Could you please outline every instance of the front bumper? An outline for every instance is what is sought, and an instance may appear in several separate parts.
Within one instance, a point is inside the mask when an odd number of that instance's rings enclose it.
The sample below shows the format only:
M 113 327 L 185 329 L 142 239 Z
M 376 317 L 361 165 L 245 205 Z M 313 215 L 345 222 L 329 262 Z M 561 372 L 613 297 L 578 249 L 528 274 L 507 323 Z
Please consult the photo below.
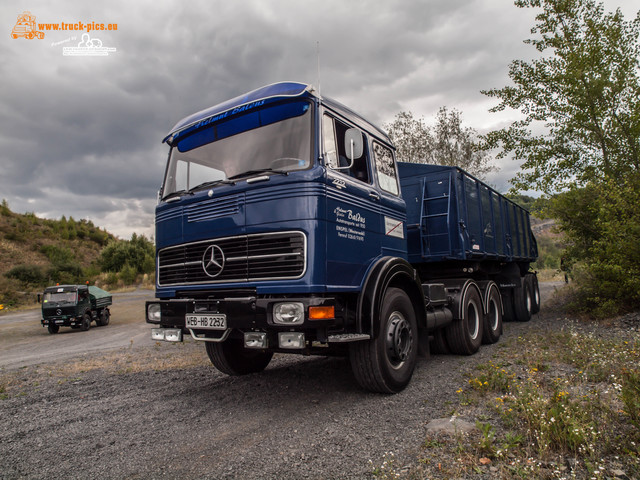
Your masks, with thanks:
M 326 342 L 329 331 L 338 328 L 343 324 L 342 310 L 337 299 L 318 296 L 306 297 L 259 298 L 256 294 L 240 297 L 228 297 L 197 299 L 192 298 L 186 299 L 158 300 L 146 302 L 146 322 L 156 326 L 152 331 L 152 338 L 156 340 L 182 341 L 182 334 L 191 336 L 197 340 L 214 341 L 225 341 L 228 337 L 243 338 L 247 332 L 265 333 L 269 345 L 278 344 L 278 340 L 283 332 L 304 332 L 306 340 Z M 226 316 L 226 330 L 209 330 L 185 327 L 185 317 L 191 314 L 222 315 Z M 302 303 L 304 310 L 304 319 L 299 323 L 289 325 L 280 323 L 274 320 L 274 306 L 283 303 Z M 332 307 L 335 314 L 333 318 L 309 319 L 309 307 Z M 155 310 L 160 315 L 148 315 L 151 304 Z
M 46 318 L 41 319 L 41 323 L 43 327 L 51 325 L 63 326 L 68 327 L 77 326 L 81 326 L 82 321 L 82 317 L 58 316 L 54 317 Z

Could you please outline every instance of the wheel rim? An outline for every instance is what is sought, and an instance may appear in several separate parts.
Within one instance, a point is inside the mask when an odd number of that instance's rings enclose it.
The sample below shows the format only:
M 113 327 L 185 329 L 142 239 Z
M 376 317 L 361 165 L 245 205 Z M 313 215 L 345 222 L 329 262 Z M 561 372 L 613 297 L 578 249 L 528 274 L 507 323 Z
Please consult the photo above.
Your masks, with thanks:
M 525 289 L 525 305 L 527 312 L 531 312 L 532 310 L 532 300 L 531 295 L 529 291 L 529 289 Z
M 490 319 L 490 327 L 492 331 L 496 331 L 498 328 L 499 315 L 498 314 L 498 306 L 494 298 L 493 300 L 493 297 L 490 301 L 489 317 Z
M 471 300 L 467 307 L 467 320 L 469 335 L 472 340 L 477 338 L 479 333 L 480 323 L 480 317 L 478 308 L 475 302 Z
M 410 324 L 400 312 L 395 311 L 390 315 L 386 337 L 386 347 L 387 357 L 392 367 L 397 369 L 401 367 L 410 355 L 413 347 L 413 333 Z

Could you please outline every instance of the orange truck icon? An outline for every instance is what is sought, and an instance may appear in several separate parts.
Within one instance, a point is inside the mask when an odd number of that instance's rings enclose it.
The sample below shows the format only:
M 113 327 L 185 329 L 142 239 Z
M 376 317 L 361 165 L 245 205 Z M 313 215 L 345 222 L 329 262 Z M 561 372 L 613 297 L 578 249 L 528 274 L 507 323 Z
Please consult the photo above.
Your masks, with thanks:
M 24 37 L 28 39 L 36 38 L 40 39 L 44 39 L 44 32 L 37 30 L 35 19 L 36 17 L 29 12 L 25 11 L 17 17 L 17 22 L 13 28 L 11 34 L 12 38 L 16 39 L 19 37 Z

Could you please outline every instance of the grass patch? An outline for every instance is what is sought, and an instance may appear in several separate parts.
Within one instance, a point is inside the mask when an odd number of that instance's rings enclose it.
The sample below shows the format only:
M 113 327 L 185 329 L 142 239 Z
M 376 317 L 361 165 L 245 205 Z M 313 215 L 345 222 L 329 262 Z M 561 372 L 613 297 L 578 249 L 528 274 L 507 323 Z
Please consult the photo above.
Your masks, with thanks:
M 533 331 L 497 350 L 491 361 L 478 366 L 458 390 L 457 415 L 484 419 L 476 422 L 476 432 L 453 439 L 431 437 L 425 443 L 421 474 L 431 478 L 450 478 L 489 475 L 493 478 L 513 479 L 518 478 L 640 478 L 640 342 L 637 335 L 630 339 L 608 338 L 573 326 L 561 332 Z M 442 449 L 461 453 L 445 456 Z

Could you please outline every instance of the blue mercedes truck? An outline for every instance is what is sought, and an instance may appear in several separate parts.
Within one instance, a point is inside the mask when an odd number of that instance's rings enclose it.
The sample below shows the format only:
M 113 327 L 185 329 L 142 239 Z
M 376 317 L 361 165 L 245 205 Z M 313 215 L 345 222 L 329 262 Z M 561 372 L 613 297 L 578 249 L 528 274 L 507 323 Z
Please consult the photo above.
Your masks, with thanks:
M 225 374 L 240 375 L 263 371 L 276 353 L 348 356 L 357 383 L 368 391 L 396 393 L 409 384 L 418 356 L 432 351 L 471 355 L 484 343 L 498 342 L 504 320 L 528 321 L 540 306 L 537 277 L 529 268 L 538 255 L 528 213 L 479 180 L 458 168 L 396 162 L 394 146 L 385 132 L 342 104 L 321 95 L 311 86 L 293 81 L 266 86 L 183 118 L 164 139 L 170 150 L 156 209 L 156 300 L 146 303 L 146 318 L 154 340 L 180 342 L 186 335 L 203 342 L 212 364 Z

